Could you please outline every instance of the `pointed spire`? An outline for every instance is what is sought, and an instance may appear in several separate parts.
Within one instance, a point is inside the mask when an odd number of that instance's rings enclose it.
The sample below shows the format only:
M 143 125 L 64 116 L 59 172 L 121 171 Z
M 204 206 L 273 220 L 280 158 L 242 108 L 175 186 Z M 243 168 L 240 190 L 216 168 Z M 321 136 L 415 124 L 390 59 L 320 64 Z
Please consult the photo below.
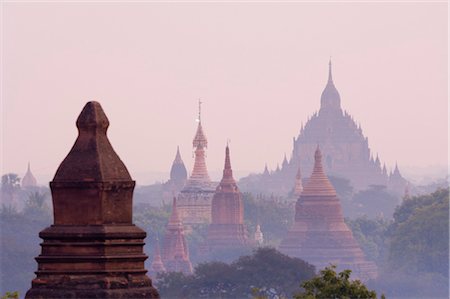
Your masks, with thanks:
M 166 272 L 165 266 L 164 265 L 162 261 L 160 250 L 159 242 L 159 238 L 156 238 L 155 250 L 153 258 L 151 265 L 151 271 L 153 275 L 158 274 L 156 273 Z
M 282 164 L 282 168 L 285 168 L 288 164 L 286 153 L 284 153 L 284 158 Z
M 265 163 L 265 166 L 263 174 L 265 175 L 269 175 L 270 174 L 268 168 L 267 163 Z
M 328 79 L 328 83 L 333 83 L 332 74 L 332 66 L 331 57 L 330 55 L 329 66 L 329 72 Z
M 182 160 L 179 148 L 179 146 L 177 146 L 177 149 L 176 156 L 173 163 L 176 164 L 184 164 Z
M 315 161 L 313 171 L 306 185 L 303 190 L 302 195 L 307 196 L 335 196 L 336 192 L 334 188 L 330 182 L 324 171 L 322 163 L 322 155 L 318 144 L 315 154 Z
M 31 172 L 30 167 L 30 162 L 28 162 L 27 171 L 27 172 Z
M 223 177 L 221 181 L 219 186 L 222 186 L 222 188 L 229 185 L 235 185 L 235 180 L 234 180 L 232 171 L 230 157 L 230 153 L 228 144 L 227 144 L 225 152 L 225 161 L 223 173 Z
M 21 182 L 22 187 L 33 187 L 37 185 L 37 183 L 36 179 L 32 173 L 31 171 L 30 162 L 28 162 L 27 169 L 27 170 Z

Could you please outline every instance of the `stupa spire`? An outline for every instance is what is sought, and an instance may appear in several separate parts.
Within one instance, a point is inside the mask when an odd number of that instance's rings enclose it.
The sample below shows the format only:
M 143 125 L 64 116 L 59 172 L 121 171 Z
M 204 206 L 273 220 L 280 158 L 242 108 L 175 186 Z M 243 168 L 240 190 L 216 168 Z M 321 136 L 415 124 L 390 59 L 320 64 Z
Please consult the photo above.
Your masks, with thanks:
M 152 263 L 151 266 L 151 273 L 152 275 L 156 275 L 157 273 L 166 272 L 166 269 L 162 261 L 160 250 L 159 239 L 158 237 L 156 240 L 155 250 Z
M 322 93 L 321 98 L 321 109 L 319 110 L 323 111 L 323 109 L 327 110 L 331 109 L 331 111 L 333 111 L 337 110 L 342 112 L 340 105 L 340 96 L 333 82 L 332 73 L 332 66 L 331 59 L 330 57 L 328 75 L 328 80 L 325 88 Z
M 209 183 L 210 181 L 209 175 L 207 169 L 205 159 L 205 147 L 206 149 L 208 144 L 207 139 L 202 127 L 201 118 L 201 106 L 202 102 L 199 100 L 199 112 L 198 125 L 196 133 L 193 140 L 193 146 L 195 149 L 195 157 L 194 166 L 189 180 L 188 185 L 197 184 Z
M 321 196 L 326 195 L 335 196 L 336 192 L 334 188 L 330 182 L 324 171 L 322 163 L 322 153 L 318 144 L 315 154 L 314 159 L 315 159 L 313 171 L 305 187 L 304 187 L 302 195 L 309 196 Z
M 332 74 L 332 63 L 331 58 L 330 56 L 329 63 L 329 70 L 328 79 L 328 83 L 333 83 Z

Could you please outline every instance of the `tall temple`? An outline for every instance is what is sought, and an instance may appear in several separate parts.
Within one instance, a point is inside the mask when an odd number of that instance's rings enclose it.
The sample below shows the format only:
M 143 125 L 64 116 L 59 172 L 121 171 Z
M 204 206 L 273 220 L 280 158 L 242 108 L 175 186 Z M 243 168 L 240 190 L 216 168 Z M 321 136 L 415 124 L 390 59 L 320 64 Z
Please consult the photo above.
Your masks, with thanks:
M 41 253 L 36 259 L 38 266 L 36 278 L 32 280 L 32 286 L 24 298 L 114 298 L 118 299 L 133 298 L 160 298 L 151 281 L 144 266 L 147 257 L 143 252 L 145 232 L 132 223 L 132 198 L 135 185 L 126 167 L 112 147 L 106 133 L 110 123 L 98 102 L 87 102 L 76 122 L 79 134 L 72 148 L 60 165 L 50 185 L 52 196 L 54 215 L 54 224 L 40 232 L 39 236 L 43 239 Z
M 35 177 L 34 176 L 31 171 L 30 164 L 29 162 L 28 164 L 27 171 L 23 178 L 22 177 L 21 186 L 24 188 L 31 187 L 35 187 L 37 186 L 37 182 Z
M 174 196 L 173 201 L 172 212 L 167 225 L 163 243 L 162 261 L 166 270 L 170 272 L 181 272 L 185 274 L 192 274 L 193 270 L 189 257 L 189 252 L 187 243 L 185 238 L 183 224 L 180 218 L 177 207 L 177 200 Z
M 344 269 L 351 269 L 355 276 L 363 281 L 377 277 L 377 268 L 374 263 L 366 260 L 360 247 L 354 238 L 351 231 L 345 223 L 340 202 L 334 189 L 324 171 L 321 151 L 317 145 L 314 156 L 314 165 L 312 173 L 296 203 L 294 223 L 287 235 L 282 241 L 279 247 L 280 251 L 290 256 L 300 258 L 316 266 L 318 270 L 322 269 L 331 264 L 336 264 L 339 270 Z
M 304 173 L 311 173 L 314 163 L 312 158 L 317 144 L 321 146 L 324 158 L 324 167 L 329 175 L 348 179 L 356 190 L 366 189 L 369 185 L 385 185 L 402 195 L 406 181 L 398 174 L 392 178 L 388 176 L 387 171 L 383 169 L 379 158 L 374 159 L 368 143 L 368 138 L 364 136 L 360 125 L 356 123 L 351 115 L 342 110 L 340 95 L 333 81 L 331 60 L 329 66 L 327 83 L 321 95 L 320 110 L 311 116 L 304 127 L 302 124 L 298 137 L 293 139 L 292 155 L 288 161 L 284 156 L 282 167 L 268 176 L 265 172 L 259 176 L 259 180 L 255 182 L 255 178 L 245 178 L 240 181 L 244 187 L 251 182 L 268 191 L 280 193 L 286 193 L 290 190 L 299 165 Z
M 247 231 L 244 225 L 244 209 L 242 200 L 242 196 L 233 177 L 230 159 L 229 149 L 228 144 L 226 148 L 225 164 L 223 172 L 223 177 L 216 189 L 212 202 L 212 222 L 209 226 L 206 241 L 206 246 L 208 251 L 224 250 L 229 249 L 240 249 L 238 248 L 253 246 L 254 242 L 248 238 Z
M 185 185 L 187 180 L 187 171 L 181 156 L 180 151 L 178 146 L 177 150 L 174 161 L 173 161 L 170 172 L 170 178 L 163 186 L 163 198 L 166 199 L 172 198 L 173 194 L 177 195 L 182 189 Z
M 216 184 L 210 180 L 205 160 L 206 155 L 205 151 L 208 144 L 207 139 L 202 126 L 201 117 L 201 102 L 199 102 L 198 126 L 193 141 L 193 146 L 195 150 L 195 157 L 194 166 L 191 174 L 184 187 L 180 192 L 178 196 L 178 208 L 180 217 L 185 225 L 207 223 L 211 223 L 211 202 Z

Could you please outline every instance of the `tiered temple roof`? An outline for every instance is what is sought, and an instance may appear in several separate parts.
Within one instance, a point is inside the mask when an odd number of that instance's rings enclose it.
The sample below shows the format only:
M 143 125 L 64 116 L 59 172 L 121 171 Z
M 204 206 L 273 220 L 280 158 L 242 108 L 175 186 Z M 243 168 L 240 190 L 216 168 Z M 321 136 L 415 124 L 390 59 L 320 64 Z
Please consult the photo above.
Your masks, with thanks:
M 298 200 L 296 204 L 295 219 L 294 223 L 287 235 L 282 241 L 279 248 L 281 252 L 294 257 L 298 257 L 316 266 L 319 270 L 324 268 L 330 264 L 337 264 L 338 269 L 351 269 L 356 277 L 365 280 L 377 277 L 377 270 L 376 265 L 372 262 L 366 261 L 363 253 L 358 243 L 354 239 L 351 231 L 345 223 L 339 199 L 336 197 L 336 193 L 323 170 L 322 161 L 322 155 L 318 146 L 315 153 L 315 159 L 313 172 Z

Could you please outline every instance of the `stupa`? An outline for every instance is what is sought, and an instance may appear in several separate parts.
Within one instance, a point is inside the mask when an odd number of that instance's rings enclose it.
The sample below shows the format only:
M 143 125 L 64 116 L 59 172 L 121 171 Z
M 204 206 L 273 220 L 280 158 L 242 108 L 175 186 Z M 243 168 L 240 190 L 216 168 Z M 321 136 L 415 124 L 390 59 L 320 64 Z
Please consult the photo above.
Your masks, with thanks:
M 199 100 L 199 109 L 197 130 L 193 142 L 193 146 L 195 149 L 195 158 L 193 170 L 187 182 L 184 187 L 180 192 L 178 196 L 178 209 L 180 217 L 184 225 L 189 226 L 195 224 L 211 223 L 211 201 L 214 194 L 215 183 L 211 182 L 208 172 L 205 160 L 206 155 L 205 151 L 208 145 L 208 142 L 202 126 L 201 115 L 201 103 Z
M 178 194 L 182 189 L 185 185 L 187 180 L 187 171 L 181 156 L 180 151 L 178 146 L 177 150 L 174 161 L 173 161 L 170 172 L 170 178 L 163 186 L 163 199 L 169 199 Z
M 37 186 L 37 182 L 35 177 L 34 176 L 31 171 L 30 164 L 29 162 L 28 164 L 27 171 L 23 178 L 22 177 L 21 186 L 24 188 L 32 187 L 36 187 Z
M 50 185 L 54 211 L 54 224 L 40 232 L 39 236 L 43 239 L 41 254 L 36 259 L 39 265 L 32 283 L 32 287 L 26 294 L 25 298 L 155 298 L 159 296 L 144 268 L 144 262 L 147 258 L 143 251 L 145 232 L 132 223 L 132 197 L 135 184 L 125 166 L 113 149 L 106 135 L 109 122 L 98 102 L 88 102 L 77 119 L 78 137 L 69 153 L 60 165 Z
M 175 196 L 173 199 L 172 212 L 167 225 L 163 243 L 162 261 L 165 267 L 168 272 L 181 272 L 185 274 L 192 274 L 193 270 L 189 257 L 188 245 L 185 238 L 183 226 L 177 208 L 177 200 Z
M 331 264 L 336 264 L 339 269 L 351 269 L 354 276 L 362 280 L 367 280 L 377 277 L 377 268 L 374 263 L 366 260 L 360 247 L 354 238 L 351 231 L 345 223 L 340 203 L 335 190 L 325 174 L 322 164 L 322 155 L 318 146 L 315 152 L 315 159 L 313 171 L 296 204 L 294 223 L 287 235 L 282 241 L 279 247 L 280 251 L 290 256 L 300 258 L 316 266 L 318 270 L 322 269 Z
M 244 212 L 242 196 L 233 177 L 230 159 L 229 148 L 227 144 L 225 155 L 225 164 L 223 172 L 223 177 L 216 189 L 212 202 L 212 222 L 209 226 L 206 242 L 208 251 L 231 249 L 236 249 L 249 246 L 254 245 L 252 241 L 248 237 L 243 218 Z
M 157 239 L 154 253 L 152 263 L 151 262 L 150 275 L 154 276 L 155 278 L 158 273 L 162 273 L 166 272 L 166 269 L 162 261 L 161 253 L 160 252 L 159 239 Z

